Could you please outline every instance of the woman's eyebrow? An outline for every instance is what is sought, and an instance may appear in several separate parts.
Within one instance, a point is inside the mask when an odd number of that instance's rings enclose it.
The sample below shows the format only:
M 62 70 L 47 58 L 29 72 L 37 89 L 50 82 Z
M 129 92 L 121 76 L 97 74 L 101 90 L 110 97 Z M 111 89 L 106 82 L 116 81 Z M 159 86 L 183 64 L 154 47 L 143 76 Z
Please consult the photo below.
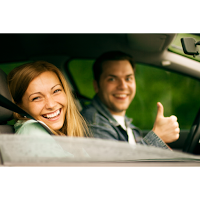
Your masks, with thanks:
M 30 94 L 28 98 L 29 99 L 32 95 L 39 94 L 43 94 L 40 92 L 37 92 Z
M 58 84 L 54 85 L 51 89 L 51 90 L 55 87 L 59 85 L 61 86 L 61 84 Z
M 39 94 L 43 95 L 42 94 L 41 92 L 36 92 L 31 94 L 30 94 L 28 98 L 30 98 L 31 95 Z M 61 86 L 61 84 L 58 84 L 54 85 L 51 89 L 51 90 L 55 87 L 59 85 Z

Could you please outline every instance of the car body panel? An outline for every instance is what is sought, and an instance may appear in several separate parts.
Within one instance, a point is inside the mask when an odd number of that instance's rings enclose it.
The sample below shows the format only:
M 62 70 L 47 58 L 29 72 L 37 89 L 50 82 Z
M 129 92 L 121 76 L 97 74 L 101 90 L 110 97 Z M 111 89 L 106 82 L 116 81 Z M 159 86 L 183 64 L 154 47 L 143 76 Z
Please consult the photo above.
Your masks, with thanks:
M 184 166 L 191 165 L 195 166 L 200 165 L 200 157 L 193 155 L 176 151 L 172 151 L 168 149 L 157 148 L 152 146 L 136 145 L 132 145 L 126 142 L 100 139 L 90 138 L 85 138 L 49 136 L 49 135 L 39 137 L 37 136 L 17 135 L 1 134 L 0 137 L 1 159 L 1 164 L 4 166 L 69 166 L 84 165 L 91 166 L 100 164 L 101 165 L 106 165 L 106 164 L 118 166 L 122 165 L 125 163 L 132 166 L 145 165 L 152 165 L 153 161 L 155 166 L 161 162 L 163 165 L 178 164 L 183 163 Z

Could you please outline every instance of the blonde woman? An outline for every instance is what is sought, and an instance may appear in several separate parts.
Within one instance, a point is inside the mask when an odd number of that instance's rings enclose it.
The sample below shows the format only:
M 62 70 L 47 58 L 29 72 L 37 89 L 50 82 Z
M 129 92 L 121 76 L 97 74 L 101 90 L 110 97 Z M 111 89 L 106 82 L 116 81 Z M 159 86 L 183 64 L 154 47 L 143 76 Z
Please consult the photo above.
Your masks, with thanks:
M 57 67 L 50 63 L 43 61 L 38 61 L 31 63 L 25 64 L 18 67 L 11 71 L 8 75 L 8 83 L 10 92 L 15 103 L 29 114 L 35 119 L 44 122 L 51 130 L 55 135 L 68 136 L 80 137 L 89 136 L 89 131 L 86 123 L 76 107 L 74 99 L 71 91 L 64 77 Z M 46 130 L 38 124 L 35 120 L 29 119 L 14 112 L 14 116 L 17 121 L 14 127 L 17 134 L 37 135 L 48 134 Z

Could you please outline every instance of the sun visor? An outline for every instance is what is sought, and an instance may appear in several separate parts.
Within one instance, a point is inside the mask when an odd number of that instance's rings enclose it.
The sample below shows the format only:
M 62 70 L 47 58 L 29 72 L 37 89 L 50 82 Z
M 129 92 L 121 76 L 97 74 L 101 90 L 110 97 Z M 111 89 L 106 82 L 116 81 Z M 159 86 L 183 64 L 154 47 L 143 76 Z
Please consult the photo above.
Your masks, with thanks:
M 160 52 L 167 48 L 169 44 L 170 44 L 173 39 L 175 35 L 176 34 L 165 35 L 167 34 L 127 34 L 127 38 L 129 45 L 133 50 L 137 50 L 147 52 Z

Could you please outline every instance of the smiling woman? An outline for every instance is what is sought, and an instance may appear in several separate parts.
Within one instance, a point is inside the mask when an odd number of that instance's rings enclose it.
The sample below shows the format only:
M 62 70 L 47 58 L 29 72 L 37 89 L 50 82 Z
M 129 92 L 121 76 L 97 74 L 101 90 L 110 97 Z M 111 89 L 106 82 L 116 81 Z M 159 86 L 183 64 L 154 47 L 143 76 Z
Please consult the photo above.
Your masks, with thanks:
M 75 136 L 80 137 L 87 136 L 89 133 L 86 123 L 80 114 L 75 104 L 73 96 L 65 79 L 62 74 L 57 67 L 50 63 L 43 61 L 38 61 L 31 63 L 25 64 L 18 67 L 11 71 L 8 75 L 8 79 L 9 89 L 12 96 L 13 100 L 17 105 L 23 109 L 35 119 L 44 122 L 52 131 L 56 135 L 60 135 Z M 15 125 L 15 129 L 18 134 L 38 134 L 42 133 L 46 130 L 41 129 L 36 122 L 18 114 L 19 113 L 14 113 L 14 117 L 18 120 Z

